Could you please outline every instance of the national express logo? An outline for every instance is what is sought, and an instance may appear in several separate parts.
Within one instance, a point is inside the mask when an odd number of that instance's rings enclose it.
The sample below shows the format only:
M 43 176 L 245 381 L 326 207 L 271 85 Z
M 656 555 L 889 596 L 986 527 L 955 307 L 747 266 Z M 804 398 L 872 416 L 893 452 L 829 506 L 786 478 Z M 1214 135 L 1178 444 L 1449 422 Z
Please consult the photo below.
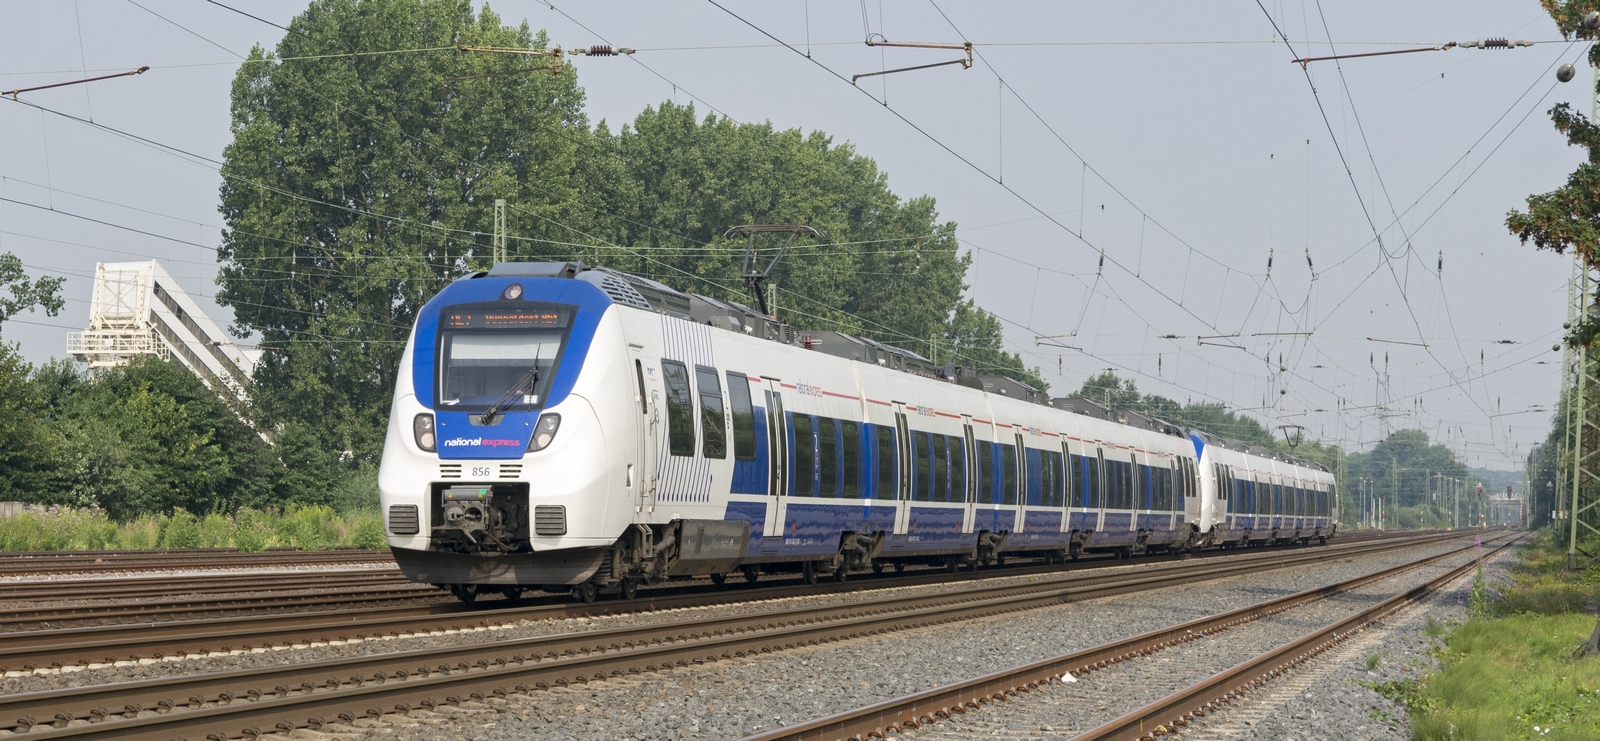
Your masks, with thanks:
M 518 440 L 510 439 L 464 438 L 458 438 L 441 441 L 443 446 L 450 447 L 472 446 L 477 447 L 520 447 L 522 443 Z

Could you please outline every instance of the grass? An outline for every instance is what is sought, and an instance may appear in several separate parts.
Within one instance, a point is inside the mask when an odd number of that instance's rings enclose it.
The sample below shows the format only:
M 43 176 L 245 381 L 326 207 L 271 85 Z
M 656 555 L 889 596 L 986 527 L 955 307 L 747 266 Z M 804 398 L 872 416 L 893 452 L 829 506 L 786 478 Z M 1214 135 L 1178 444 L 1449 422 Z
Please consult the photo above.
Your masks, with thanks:
M 272 547 L 291 547 L 309 551 L 344 546 L 378 549 L 387 546 L 380 514 L 366 509 L 342 515 L 328 506 L 314 505 L 284 509 L 242 510 L 233 514 L 214 513 L 198 516 L 179 510 L 170 515 L 148 515 L 126 523 L 114 522 L 102 510 L 54 507 L 26 511 L 13 517 L 0 520 L 0 551 L 142 550 L 155 549 L 226 548 L 253 552 Z
M 1425 678 L 1372 685 L 1373 689 L 1408 706 L 1414 739 L 1429 741 L 1461 739 L 1509 740 L 1538 739 L 1557 741 L 1600 738 L 1600 658 L 1574 658 L 1574 651 L 1584 644 L 1596 626 L 1595 606 L 1600 597 L 1600 566 L 1583 572 L 1567 572 L 1564 542 L 1548 531 L 1535 536 L 1509 571 L 1509 581 L 1489 584 L 1480 570 L 1473 580 L 1466 623 L 1451 628 L 1430 617 L 1423 632 L 1444 642 L 1436 652 L 1442 668 Z
M 1472 620 L 1453 630 L 1440 653 L 1445 667 L 1413 688 L 1392 688 L 1411 708 L 1413 739 L 1430 741 L 1452 739 L 1496 740 L 1505 739 L 1591 740 L 1597 737 L 1600 720 L 1600 658 L 1574 659 L 1571 653 L 1587 639 L 1595 624 L 1595 617 L 1581 614 L 1519 615 L 1490 620 Z

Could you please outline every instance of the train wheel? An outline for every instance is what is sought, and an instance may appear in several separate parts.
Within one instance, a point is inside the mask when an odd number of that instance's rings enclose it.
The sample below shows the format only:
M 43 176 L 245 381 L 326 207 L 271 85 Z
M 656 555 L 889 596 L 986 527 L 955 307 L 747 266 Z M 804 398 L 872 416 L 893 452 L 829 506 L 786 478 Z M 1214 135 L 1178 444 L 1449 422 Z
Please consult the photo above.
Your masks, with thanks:
M 597 599 L 598 593 L 597 587 L 591 582 L 585 582 L 572 587 L 572 595 L 577 599 L 585 603 L 593 603 Z
M 1005 563 L 1005 555 L 997 555 L 995 558 L 995 565 L 1004 567 Z
M 758 567 L 750 566 L 743 569 L 744 578 L 748 583 L 753 584 L 757 582 L 760 575 L 760 571 Z
M 479 594 L 478 584 L 452 584 L 450 587 L 450 593 L 463 603 L 470 604 L 475 602 Z
M 638 581 L 630 578 L 622 581 L 620 585 L 619 593 L 619 597 L 624 600 L 632 600 L 637 597 L 638 589 Z
M 874 561 L 872 565 L 872 569 L 875 574 L 881 574 L 884 572 L 885 566 L 882 562 L 878 561 Z
M 841 583 L 846 581 L 848 577 L 848 569 L 841 565 L 835 571 L 833 575 L 835 581 Z
M 804 582 L 809 585 L 814 585 L 818 583 L 818 576 L 813 563 L 808 561 L 803 564 L 802 571 Z
M 905 564 L 901 562 L 896 562 L 894 565 L 894 569 L 897 574 L 905 572 Z
M 519 586 L 501 588 L 500 592 L 505 600 L 517 600 L 521 599 L 524 592 L 524 588 Z
M 726 575 L 721 573 L 715 573 L 710 575 L 710 578 L 713 583 L 720 586 L 724 584 L 726 580 Z

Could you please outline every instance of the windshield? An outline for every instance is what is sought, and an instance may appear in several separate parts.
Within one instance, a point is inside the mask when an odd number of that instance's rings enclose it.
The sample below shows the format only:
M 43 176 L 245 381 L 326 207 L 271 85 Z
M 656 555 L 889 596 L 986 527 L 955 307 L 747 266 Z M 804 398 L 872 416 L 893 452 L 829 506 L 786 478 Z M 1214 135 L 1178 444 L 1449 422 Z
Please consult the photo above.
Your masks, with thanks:
M 570 309 L 520 303 L 514 307 L 491 305 L 449 307 L 441 313 L 437 400 L 439 408 L 485 409 L 508 397 L 504 410 L 528 409 L 540 407 L 553 380 L 566 339 L 571 313 Z

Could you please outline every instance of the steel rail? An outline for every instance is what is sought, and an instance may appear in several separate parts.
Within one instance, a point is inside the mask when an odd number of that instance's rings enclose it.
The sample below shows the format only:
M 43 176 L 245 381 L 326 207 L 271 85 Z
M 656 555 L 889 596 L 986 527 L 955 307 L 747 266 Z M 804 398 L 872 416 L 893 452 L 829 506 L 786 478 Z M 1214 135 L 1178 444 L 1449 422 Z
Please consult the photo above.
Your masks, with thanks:
M 0 608 L 0 632 L 20 630 L 27 627 L 64 622 L 104 619 L 150 618 L 164 616 L 199 616 L 208 614 L 269 609 L 279 610 L 313 607 L 327 608 L 343 604 L 356 605 L 425 600 L 441 602 L 450 596 L 431 586 L 389 581 L 377 583 L 354 581 L 296 585 L 283 588 L 241 591 L 231 596 L 188 599 L 167 599 L 127 602 L 100 602 L 30 607 Z M 308 593 L 313 590 L 329 590 L 324 594 Z
M 203 574 L 185 576 L 181 583 L 175 583 L 171 575 L 125 576 L 110 578 L 76 578 L 37 580 L 0 581 L 0 597 L 24 599 L 52 599 L 95 600 L 137 597 L 167 597 L 188 595 L 293 588 L 295 584 L 310 587 L 348 580 L 388 581 L 401 584 L 411 583 L 396 569 L 359 568 L 355 569 L 322 569 L 306 571 L 253 573 Z
M 159 739 L 210 734 L 223 738 L 255 734 L 275 728 L 320 727 L 331 718 L 352 718 L 399 710 L 577 683 L 623 675 L 1025 610 L 1065 602 L 1152 589 L 1327 559 L 1320 549 L 1265 564 L 1256 561 L 1195 564 L 1131 577 L 1126 572 L 1057 580 L 1055 584 L 1023 583 L 940 594 L 901 597 L 570 634 L 417 650 L 403 653 L 43 692 L 0 698 L 0 717 L 18 718 L 34 739 L 75 738 Z M 1413 542 L 1388 542 L 1365 549 L 1379 551 L 1415 547 Z M 141 717 L 108 719 L 117 712 L 138 715 L 152 705 L 167 711 Z M 40 717 L 58 727 L 36 729 Z M 101 722 L 68 726 L 78 718 Z
M 1476 547 L 1471 545 L 1333 584 L 1304 591 L 1032 663 L 746 737 L 743 741 L 829 741 L 877 738 L 934 723 L 957 714 L 974 711 L 993 702 L 1060 681 L 1067 674 L 1078 675 L 1154 653 L 1171 646 L 1203 638 L 1215 632 L 1249 622 L 1456 555 Z
M 634 600 L 588 604 L 560 603 L 481 610 L 459 604 L 404 605 L 312 612 L 265 614 L 181 621 L 105 625 L 0 633 L 0 671 L 55 666 L 90 666 L 144 658 L 212 652 L 214 646 L 225 652 L 286 644 L 305 644 L 446 630 L 476 629 L 520 621 L 590 617 L 858 591 L 861 583 L 837 583 L 691 592 L 678 594 L 646 594 Z M 1268 550 L 1258 554 L 1158 562 L 1145 573 L 1187 572 L 1197 564 L 1232 564 L 1253 568 L 1266 561 L 1307 557 L 1318 559 L 1360 554 L 1399 545 L 1403 548 L 1457 536 L 1449 533 L 1418 537 L 1381 538 L 1354 543 L 1286 551 Z M 1061 566 L 1044 566 L 999 572 L 929 573 L 885 579 L 882 587 L 900 587 L 1033 574 L 1061 573 Z
M 322 551 L 270 551 L 251 553 L 222 549 L 197 549 L 190 551 L 181 550 L 130 552 L 56 552 L 0 553 L 0 576 L 14 576 L 75 573 L 109 573 L 160 570 L 207 570 L 269 566 L 383 562 L 392 562 L 392 555 L 386 550 L 337 549 Z
M 1426 583 L 1389 598 L 1335 623 L 1310 632 L 1297 639 L 1261 654 L 1079 736 L 1084 741 L 1151 741 L 1189 723 L 1239 699 L 1352 637 L 1357 633 L 1480 566 L 1486 554 L 1481 554 L 1478 558 Z M 1495 552 L 1510 546 L 1516 539 L 1498 546 Z

